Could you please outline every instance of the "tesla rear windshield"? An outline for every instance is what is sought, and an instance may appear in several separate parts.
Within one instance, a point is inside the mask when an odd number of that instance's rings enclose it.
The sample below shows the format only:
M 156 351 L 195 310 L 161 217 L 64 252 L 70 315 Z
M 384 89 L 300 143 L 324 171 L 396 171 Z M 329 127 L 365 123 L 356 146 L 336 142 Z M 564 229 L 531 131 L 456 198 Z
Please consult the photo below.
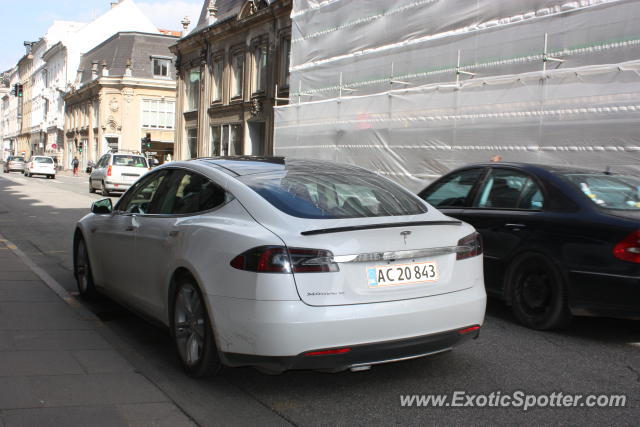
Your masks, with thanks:
M 400 186 L 372 174 L 338 174 L 319 171 L 304 173 L 288 171 L 249 175 L 238 178 L 274 206 L 286 214 L 301 218 L 324 219 L 414 215 L 425 213 L 427 209 L 421 200 Z
M 54 163 L 52 158 L 48 157 L 35 157 L 34 160 L 37 163 L 53 164 Z
M 9 161 L 20 162 L 24 162 L 24 158 L 23 157 L 19 157 L 11 156 L 6 160 Z
M 114 155 L 113 160 L 113 166 L 122 166 L 137 167 L 146 168 L 147 166 L 146 160 L 143 156 L 125 155 Z
M 562 175 L 566 178 L 580 189 L 592 202 L 603 208 L 610 209 L 619 209 L 640 211 L 640 177 L 616 175 L 578 173 L 570 173 Z

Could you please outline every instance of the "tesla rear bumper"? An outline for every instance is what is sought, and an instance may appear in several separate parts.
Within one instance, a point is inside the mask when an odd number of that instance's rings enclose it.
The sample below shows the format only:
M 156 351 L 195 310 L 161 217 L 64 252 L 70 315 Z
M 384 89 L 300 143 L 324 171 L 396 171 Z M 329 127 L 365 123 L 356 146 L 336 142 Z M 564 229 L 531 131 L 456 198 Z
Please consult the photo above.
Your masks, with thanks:
M 483 286 L 479 285 L 461 291 L 435 296 L 398 301 L 353 305 L 316 307 L 307 305 L 301 301 L 259 301 L 217 297 L 209 294 L 208 303 L 216 333 L 217 344 L 224 362 L 230 366 L 260 366 L 277 371 L 289 369 L 345 369 L 358 364 L 371 364 L 421 356 L 448 350 L 466 339 L 455 331 L 474 325 L 482 325 L 486 306 L 486 295 Z M 313 351 L 346 347 L 351 349 L 348 353 L 326 356 L 301 356 Z
M 475 329 L 473 332 L 462 334 L 456 331 L 450 331 L 407 339 L 353 346 L 349 347 L 347 352 L 336 354 L 322 354 L 310 355 L 305 353 L 290 357 L 260 356 L 231 353 L 226 353 L 221 356 L 228 366 L 254 366 L 266 369 L 275 373 L 297 369 L 324 370 L 337 372 L 349 369 L 357 370 L 380 364 L 409 360 L 445 352 L 450 350 L 464 341 L 479 337 L 479 329 Z M 310 352 L 322 353 L 323 349 Z

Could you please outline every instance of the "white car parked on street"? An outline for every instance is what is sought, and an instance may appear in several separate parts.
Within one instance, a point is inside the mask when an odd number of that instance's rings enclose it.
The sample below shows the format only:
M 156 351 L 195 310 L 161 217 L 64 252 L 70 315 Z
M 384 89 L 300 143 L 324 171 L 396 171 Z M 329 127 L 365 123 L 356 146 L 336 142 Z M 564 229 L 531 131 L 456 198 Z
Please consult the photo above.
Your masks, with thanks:
M 109 196 L 111 192 L 124 192 L 143 175 L 148 171 L 148 166 L 147 159 L 142 155 L 137 152 L 117 152 L 110 152 L 103 155 L 92 169 L 89 179 L 89 192 L 92 193 L 99 189 L 103 196 Z
M 55 163 L 52 157 L 46 156 L 33 156 L 25 165 L 23 174 L 27 177 L 30 177 L 34 175 L 43 175 L 50 179 L 55 179 L 56 171 L 55 167 Z
M 95 202 L 90 213 L 78 222 L 74 238 L 74 270 L 81 296 L 90 297 L 103 293 L 169 326 L 185 370 L 194 377 L 215 373 L 223 366 L 254 366 L 273 373 L 290 369 L 363 370 L 377 364 L 415 358 L 447 351 L 467 339 L 477 337 L 484 318 L 486 301 L 480 236 L 469 224 L 447 217 L 399 185 L 362 168 L 319 161 L 238 157 L 173 162 L 154 169 L 130 188 L 113 208 L 109 198 Z

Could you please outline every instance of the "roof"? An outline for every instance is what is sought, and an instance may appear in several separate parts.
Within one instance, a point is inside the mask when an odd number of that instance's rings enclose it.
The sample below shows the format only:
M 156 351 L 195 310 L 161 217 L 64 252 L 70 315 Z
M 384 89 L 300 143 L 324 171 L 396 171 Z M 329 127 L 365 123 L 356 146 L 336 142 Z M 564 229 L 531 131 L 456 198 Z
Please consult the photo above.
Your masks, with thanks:
M 553 173 L 604 173 L 604 170 L 591 169 L 583 167 L 578 167 L 570 165 L 547 165 L 531 163 L 513 162 L 493 162 L 471 163 L 456 169 L 465 169 L 477 167 L 510 167 L 517 168 L 534 172 L 537 170 L 542 170 Z
M 175 59 L 174 55 L 169 51 L 169 46 L 175 43 L 177 37 L 168 35 L 133 32 L 119 32 L 82 56 L 80 63 L 82 74 L 81 84 L 92 81 L 92 68 L 95 61 L 98 65 L 97 74 L 102 76 L 102 62 L 106 63 L 110 77 L 125 76 L 128 60 L 131 59 L 132 77 L 154 79 L 151 58 L 155 56 Z M 170 79 L 175 79 L 175 67 L 169 66 Z
M 189 34 L 189 36 L 197 33 L 211 26 L 214 26 L 230 19 L 238 15 L 243 7 L 249 0 L 204 0 L 201 12 L 197 25 Z M 256 4 L 262 2 L 268 5 L 270 5 L 278 0 L 255 0 Z M 215 17 L 210 17 L 209 12 L 209 8 L 214 5 L 216 9 Z

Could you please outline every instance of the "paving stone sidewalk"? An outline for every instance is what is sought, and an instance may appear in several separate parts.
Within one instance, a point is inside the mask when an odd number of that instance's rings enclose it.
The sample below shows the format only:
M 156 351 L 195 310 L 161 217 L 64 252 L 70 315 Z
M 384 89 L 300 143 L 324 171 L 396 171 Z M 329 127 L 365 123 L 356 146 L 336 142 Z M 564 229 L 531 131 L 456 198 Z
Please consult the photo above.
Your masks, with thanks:
M 65 301 L 39 278 L 15 251 L 11 244 L 0 238 L 0 427 L 29 426 L 188 426 L 195 425 L 163 392 L 133 368 L 99 333 L 100 323 L 96 317 L 73 301 Z

